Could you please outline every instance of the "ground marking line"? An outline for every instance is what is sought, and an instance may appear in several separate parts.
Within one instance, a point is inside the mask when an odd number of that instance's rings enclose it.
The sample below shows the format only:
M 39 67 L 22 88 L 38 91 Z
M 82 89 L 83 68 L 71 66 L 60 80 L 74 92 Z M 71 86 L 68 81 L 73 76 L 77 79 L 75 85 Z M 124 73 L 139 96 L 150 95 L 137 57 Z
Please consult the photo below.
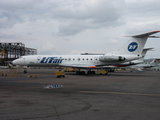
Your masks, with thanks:
M 160 94 L 148 94 L 134 93 L 130 93 L 116 92 L 109 92 L 95 91 L 78 91 L 81 93 L 94 93 L 92 94 L 96 93 L 107 94 L 116 94 L 129 95 L 133 95 L 146 96 L 160 96 Z

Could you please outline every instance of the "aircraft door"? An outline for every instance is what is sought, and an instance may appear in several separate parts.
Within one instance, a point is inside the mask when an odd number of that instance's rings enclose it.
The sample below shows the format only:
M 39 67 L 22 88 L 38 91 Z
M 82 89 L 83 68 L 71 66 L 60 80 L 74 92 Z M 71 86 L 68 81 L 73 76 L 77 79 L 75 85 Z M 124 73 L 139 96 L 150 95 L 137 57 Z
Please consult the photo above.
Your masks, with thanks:
M 37 59 L 37 63 L 40 63 L 41 60 L 41 56 L 38 56 Z
M 97 57 L 94 58 L 94 63 L 98 64 L 99 62 L 99 58 Z
M 25 57 L 23 58 L 24 64 L 25 66 Z

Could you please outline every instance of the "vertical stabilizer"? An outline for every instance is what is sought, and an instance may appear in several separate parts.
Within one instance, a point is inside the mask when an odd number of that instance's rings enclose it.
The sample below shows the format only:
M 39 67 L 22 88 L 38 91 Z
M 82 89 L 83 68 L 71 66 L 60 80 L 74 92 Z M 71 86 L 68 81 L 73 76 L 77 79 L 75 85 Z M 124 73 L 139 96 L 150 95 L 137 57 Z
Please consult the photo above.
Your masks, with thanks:
M 124 54 L 133 55 L 137 55 L 137 56 L 141 55 L 146 42 L 148 37 L 152 37 L 150 35 L 154 34 L 158 32 L 160 32 L 160 31 L 155 31 L 151 32 L 143 34 L 131 36 L 127 36 L 127 37 L 131 37 L 125 44 L 124 46 L 117 51 L 112 54 L 122 55 Z M 154 38 L 156 38 L 155 36 Z
M 155 59 L 150 63 L 150 67 L 156 67 L 159 63 L 159 59 Z

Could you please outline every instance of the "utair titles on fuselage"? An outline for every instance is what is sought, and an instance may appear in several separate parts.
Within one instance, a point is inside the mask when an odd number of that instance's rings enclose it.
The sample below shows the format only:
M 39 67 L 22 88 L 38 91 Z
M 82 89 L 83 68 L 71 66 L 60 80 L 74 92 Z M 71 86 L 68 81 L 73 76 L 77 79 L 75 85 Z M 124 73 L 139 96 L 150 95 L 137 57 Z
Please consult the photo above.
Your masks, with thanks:
M 64 60 L 61 56 L 60 58 L 56 57 L 47 57 L 49 58 L 43 57 L 41 61 L 39 62 L 42 63 L 53 63 L 57 64 L 58 63 L 62 63 L 62 60 Z
M 50 66 L 69 67 L 81 69 L 86 69 L 89 71 L 94 68 L 103 68 L 104 66 L 111 65 L 123 64 L 125 63 L 130 64 L 131 61 L 138 59 L 143 57 L 142 53 L 143 49 L 148 37 L 156 37 L 154 36 L 149 36 L 156 33 L 160 31 L 155 31 L 147 33 L 138 35 L 130 36 L 128 36 L 132 38 L 128 40 L 123 47 L 118 50 L 114 52 L 103 54 L 76 55 L 37 55 L 27 56 L 23 56 L 20 58 L 13 61 L 12 62 L 13 65 L 30 66 L 37 66 L 41 67 Z

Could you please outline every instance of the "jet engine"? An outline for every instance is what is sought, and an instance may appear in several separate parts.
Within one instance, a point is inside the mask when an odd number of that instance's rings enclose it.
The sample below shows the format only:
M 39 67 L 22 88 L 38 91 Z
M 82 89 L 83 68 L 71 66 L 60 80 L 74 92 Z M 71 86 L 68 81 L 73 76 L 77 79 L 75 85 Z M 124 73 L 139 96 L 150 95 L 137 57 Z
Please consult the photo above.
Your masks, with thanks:
M 126 60 L 126 58 L 121 56 L 101 56 L 100 55 L 99 60 L 103 62 L 114 61 L 122 61 Z

